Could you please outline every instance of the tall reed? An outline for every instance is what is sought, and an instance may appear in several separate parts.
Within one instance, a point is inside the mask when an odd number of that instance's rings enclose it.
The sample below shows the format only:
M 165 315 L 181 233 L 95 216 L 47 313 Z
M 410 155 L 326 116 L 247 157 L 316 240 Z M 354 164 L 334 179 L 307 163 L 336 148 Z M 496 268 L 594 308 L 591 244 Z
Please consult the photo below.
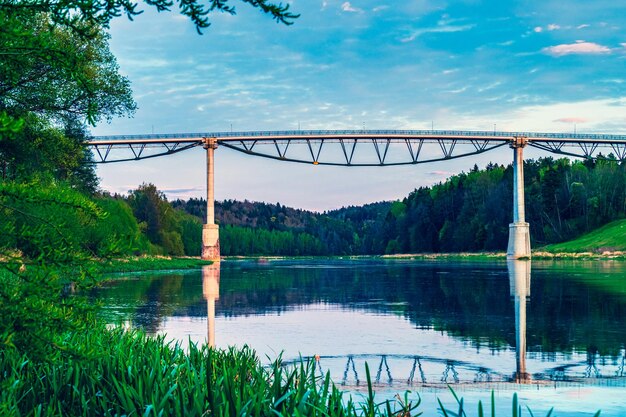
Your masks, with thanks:
M 402 416 L 419 415 L 416 410 L 419 400 L 414 406 L 409 402 L 393 401 L 375 402 L 370 379 L 368 379 L 370 390 L 366 404 L 355 404 L 351 398 L 346 398 L 327 375 L 323 378 L 315 375 L 313 362 L 302 362 L 294 366 L 283 366 L 279 357 L 269 368 L 263 366 L 250 348 L 217 350 L 191 344 L 188 349 L 165 343 L 163 338 L 150 338 L 139 332 L 111 331 L 90 331 L 72 337 L 67 343 L 80 346 L 81 357 L 65 356 L 52 362 L 32 362 L 15 350 L 5 349 L 0 352 L 0 416 L 55 416 L 59 415 L 84 416 L 210 416 L 223 417 L 248 416 Z

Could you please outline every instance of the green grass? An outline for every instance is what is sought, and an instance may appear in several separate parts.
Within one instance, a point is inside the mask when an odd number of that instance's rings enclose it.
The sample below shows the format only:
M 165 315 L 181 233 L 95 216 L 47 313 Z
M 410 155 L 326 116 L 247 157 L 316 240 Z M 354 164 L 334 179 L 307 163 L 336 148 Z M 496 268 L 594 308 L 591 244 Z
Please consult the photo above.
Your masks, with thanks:
M 608 251 L 612 252 L 617 251 L 626 251 L 626 219 L 612 222 L 604 226 L 578 238 L 567 242 L 549 245 L 540 249 L 545 251 L 554 253 L 559 252 L 570 253 L 583 252 L 602 253 Z
M 162 338 L 150 338 L 139 332 L 127 332 L 119 329 L 110 331 L 100 328 L 73 335 L 68 342 L 80 348 L 81 355 L 65 355 L 50 361 L 34 362 L 16 349 L 0 348 L 0 416 L 190 416 L 234 417 L 239 416 L 347 416 L 416 416 L 420 414 L 415 411 L 420 402 L 418 395 L 412 402 L 408 393 L 404 400 L 376 402 L 368 372 L 369 394 L 363 402 L 357 404 L 350 398 L 346 398 L 327 376 L 323 378 L 315 375 L 314 362 L 302 362 L 294 366 L 284 367 L 280 358 L 268 367 L 262 366 L 254 352 L 248 348 L 219 350 L 192 345 L 187 349 L 165 343 Z
M 263 366 L 254 352 L 249 348 L 221 350 L 191 344 L 188 349 L 166 343 L 162 337 L 153 338 L 136 331 L 108 330 L 97 327 L 71 336 L 66 341 L 76 347 L 78 354 L 62 355 L 48 361 L 34 362 L 18 350 L 6 346 L 0 349 L 0 416 L 146 416 L 233 417 L 240 416 L 263 417 L 301 416 L 322 417 L 408 417 L 422 415 L 420 395 L 408 391 L 392 400 L 377 401 L 369 370 L 366 364 L 367 394 L 357 402 L 336 387 L 328 373 L 323 377 L 315 376 L 315 362 L 309 361 L 287 366 L 279 358 L 269 366 Z M 463 400 L 451 389 L 456 405 L 447 408 L 440 400 L 438 410 L 428 410 L 444 416 L 469 417 Z M 496 416 L 493 392 L 485 411 L 481 401 L 478 405 L 478 416 Z M 511 417 L 534 416 L 529 408 L 524 414 L 514 395 Z
M 170 270 L 193 269 L 198 269 L 206 265 L 210 265 L 213 261 L 202 260 L 198 258 L 152 257 L 145 257 L 134 257 L 110 260 L 108 261 L 94 261 L 92 265 L 97 272 L 103 274 L 121 272 L 136 272 L 156 270 Z

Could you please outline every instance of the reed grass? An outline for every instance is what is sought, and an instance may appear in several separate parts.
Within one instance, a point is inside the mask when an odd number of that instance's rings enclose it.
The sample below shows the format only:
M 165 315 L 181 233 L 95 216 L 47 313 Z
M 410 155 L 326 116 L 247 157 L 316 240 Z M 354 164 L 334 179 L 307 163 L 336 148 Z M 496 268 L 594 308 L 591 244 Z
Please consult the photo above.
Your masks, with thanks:
M 248 348 L 220 350 L 192 344 L 186 349 L 176 344 L 167 344 L 162 337 L 151 338 L 138 331 L 98 328 L 68 337 L 67 343 L 75 347 L 72 355 L 62 355 L 51 361 L 34 362 L 15 349 L 0 348 L 0 415 L 9 417 L 26 416 L 136 416 L 234 417 L 239 416 L 264 417 L 301 416 L 322 417 L 408 417 L 421 415 L 419 395 L 408 391 L 392 400 L 377 402 L 369 369 L 366 363 L 367 396 L 357 402 L 338 389 L 327 374 L 323 378 L 315 374 L 314 361 L 301 361 L 295 365 L 284 365 L 280 357 L 269 366 L 263 366 L 253 350 Z M 428 413 L 451 417 L 468 417 L 464 401 L 451 389 L 456 405 L 447 408 L 439 399 L 439 408 Z M 511 417 L 535 416 L 529 408 L 523 411 L 515 394 L 512 403 Z M 496 417 L 494 393 L 486 411 L 480 401 L 475 415 Z
M 188 349 L 165 343 L 163 338 L 150 338 L 139 332 L 115 329 L 72 336 L 68 343 L 80 346 L 81 356 L 64 356 L 53 362 L 33 362 L 15 350 L 7 349 L 0 350 L 0 416 L 210 416 L 223 417 L 248 416 L 403 416 L 420 415 L 416 410 L 419 400 L 414 404 L 408 401 L 385 401 L 377 404 L 369 379 L 370 392 L 364 404 L 357 404 L 344 396 L 327 375 L 323 378 L 315 375 L 313 363 L 304 361 L 294 366 L 284 366 L 279 358 L 269 367 L 263 366 L 250 348 L 217 350 L 191 344 Z

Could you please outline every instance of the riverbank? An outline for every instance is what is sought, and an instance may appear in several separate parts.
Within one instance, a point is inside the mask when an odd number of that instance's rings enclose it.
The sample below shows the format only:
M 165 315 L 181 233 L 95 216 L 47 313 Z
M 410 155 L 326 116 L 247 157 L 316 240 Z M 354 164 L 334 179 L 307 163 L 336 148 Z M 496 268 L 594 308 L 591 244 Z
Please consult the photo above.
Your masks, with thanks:
M 160 270 L 174 270 L 197 269 L 213 263 L 212 261 L 203 260 L 196 257 L 177 257 L 155 256 L 142 256 L 138 257 L 133 257 L 108 260 L 94 260 L 89 264 L 97 273 L 102 274 L 129 272 L 136 272 Z
M 505 252 L 464 252 L 462 253 L 418 253 L 371 255 L 322 256 L 226 256 L 222 257 L 223 260 L 234 261 L 239 261 L 252 260 L 260 262 L 282 260 L 328 259 L 333 260 L 385 259 L 426 260 L 469 261 L 482 262 L 505 261 L 507 256 Z M 531 260 L 626 260 L 626 251 L 580 252 L 551 252 L 540 248 L 536 251 L 532 252 Z

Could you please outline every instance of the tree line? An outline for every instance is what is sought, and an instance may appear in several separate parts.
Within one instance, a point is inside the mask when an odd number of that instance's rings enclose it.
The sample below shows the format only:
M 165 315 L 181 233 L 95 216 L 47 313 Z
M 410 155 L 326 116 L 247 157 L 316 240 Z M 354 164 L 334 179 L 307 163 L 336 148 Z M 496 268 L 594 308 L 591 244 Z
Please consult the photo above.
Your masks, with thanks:
M 508 225 L 512 221 L 513 177 L 513 166 L 490 164 L 481 171 L 476 166 L 469 172 L 456 175 L 437 185 L 417 189 L 395 206 L 386 217 L 384 232 L 385 253 L 416 252 L 499 251 L 506 249 L 508 238 Z M 596 160 L 572 161 L 566 158 L 557 159 L 549 157 L 524 161 L 526 221 L 530 223 L 531 240 L 534 247 L 569 240 L 609 222 L 626 216 L 626 165 L 610 155 Z

